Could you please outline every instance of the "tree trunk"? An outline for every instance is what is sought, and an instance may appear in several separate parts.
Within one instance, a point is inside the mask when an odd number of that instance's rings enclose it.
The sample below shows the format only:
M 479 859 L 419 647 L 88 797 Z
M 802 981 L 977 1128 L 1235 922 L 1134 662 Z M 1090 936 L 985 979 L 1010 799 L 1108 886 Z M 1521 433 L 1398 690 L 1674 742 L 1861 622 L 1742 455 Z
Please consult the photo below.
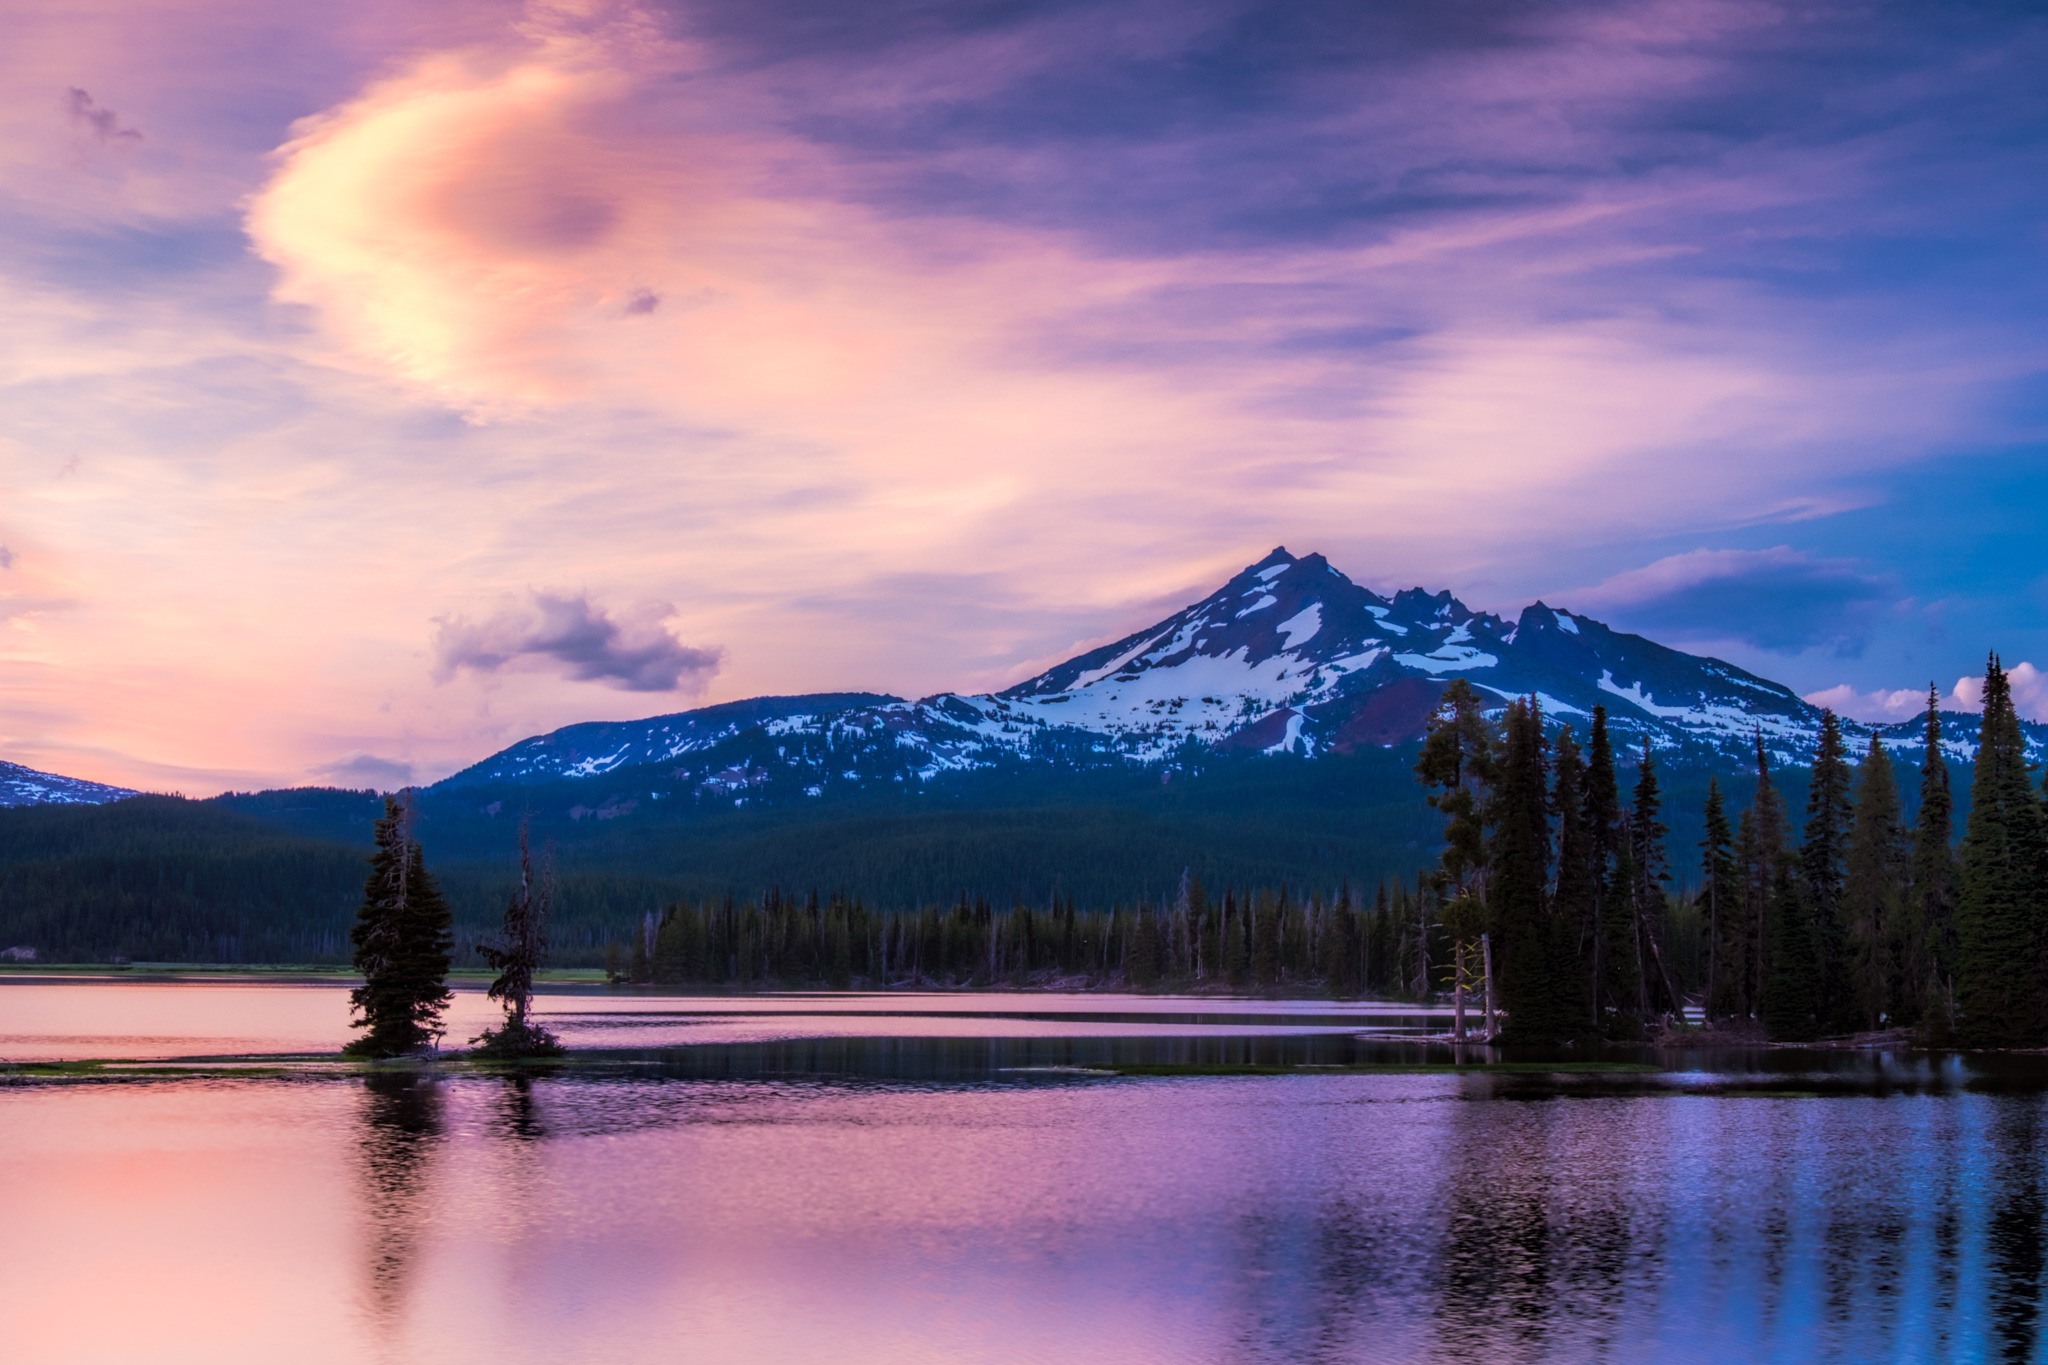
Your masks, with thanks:
M 1718 921 L 1718 890 L 1710 880 L 1707 891 L 1708 909 L 1708 955 L 1706 992 L 1702 1018 L 1712 1021 L 1719 996 L 1718 987 L 1718 951 L 1720 936 Z
M 1461 936 L 1454 943 L 1454 971 L 1453 994 L 1454 1016 L 1454 1038 L 1462 1043 L 1466 1036 L 1465 1014 L 1466 942 Z
M 1497 1036 L 1496 994 L 1490 934 L 1482 934 L 1480 940 L 1484 981 L 1484 1038 L 1490 1042 Z

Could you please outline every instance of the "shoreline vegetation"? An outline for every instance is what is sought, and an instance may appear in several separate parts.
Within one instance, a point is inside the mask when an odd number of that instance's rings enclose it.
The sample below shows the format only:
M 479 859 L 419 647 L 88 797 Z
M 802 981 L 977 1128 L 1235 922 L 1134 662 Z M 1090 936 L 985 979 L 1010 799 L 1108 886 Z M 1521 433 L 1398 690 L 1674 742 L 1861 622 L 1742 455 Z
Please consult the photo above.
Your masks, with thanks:
M 506 1022 L 470 1042 L 507 1058 L 560 1051 L 528 1011 L 535 985 L 579 983 L 732 995 L 795 991 L 1049 991 L 1372 1001 L 1449 1009 L 1452 1040 L 1576 1048 L 1606 1043 L 1719 1048 L 1826 1044 L 1835 1048 L 2032 1049 L 2048 1043 L 2048 811 L 2030 773 L 2006 675 L 1991 656 L 1965 829 L 1957 842 L 1938 706 L 1930 690 L 1917 811 L 1908 827 L 1890 758 L 1877 743 L 1852 767 L 1834 714 L 1825 710 L 1798 842 L 1758 734 L 1753 801 L 1731 821 L 1717 782 L 1707 783 L 1695 887 L 1676 895 L 1656 763 L 1647 744 L 1632 765 L 1618 765 L 1598 705 L 1579 731 L 1547 720 L 1533 696 L 1490 715 L 1470 684 L 1452 679 L 1431 719 L 1413 772 L 1442 823 L 1439 861 L 1414 881 L 1301 895 L 1286 885 L 1207 888 L 1187 870 L 1168 899 L 1081 908 L 1072 896 L 1005 908 L 963 894 L 952 905 L 883 911 L 841 894 L 700 897 L 646 912 L 606 948 L 604 972 L 545 972 L 552 857 L 535 866 L 520 826 L 519 877 L 499 933 L 476 942 Z M 386 799 L 354 931 L 356 1055 L 385 1058 L 437 1052 L 451 983 L 484 977 L 456 966 L 450 913 L 413 834 L 410 792 Z M 340 974 L 314 966 L 14 963 L 0 970 L 29 978 L 79 974 L 333 981 Z M 1616 767 L 1635 768 L 1625 796 Z
M 1890 756 L 1875 737 L 1852 769 L 1836 715 L 1824 708 L 1799 841 L 1772 778 L 1764 735 L 1755 735 L 1755 798 L 1731 828 L 1717 783 L 1707 786 L 1689 962 L 1671 952 L 1678 935 L 1656 766 L 1646 740 L 1629 800 L 1621 800 L 1603 707 L 1593 707 L 1584 750 L 1570 726 L 1547 729 L 1540 697 L 1512 700 L 1497 720 L 1463 679 L 1448 683 L 1415 768 L 1444 824 L 1444 848 L 1430 886 L 1450 933 L 1455 1030 L 1509 1043 L 1563 1045 L 1591 1039 L 1633 1040 L 1670 1030 L 1695 1009 L 1708 1030 L 1788 1044 L 1885 1036 L 1941 1047 L 2030 1048 L 2048 1044 L 2048 810 L 2035 787 L 2007 678 L 1995 653 L 1988 660 L 1967 820 L 1958 850 L 1936 691 L 1929 687 L 1918 815 L 1909 830 Z

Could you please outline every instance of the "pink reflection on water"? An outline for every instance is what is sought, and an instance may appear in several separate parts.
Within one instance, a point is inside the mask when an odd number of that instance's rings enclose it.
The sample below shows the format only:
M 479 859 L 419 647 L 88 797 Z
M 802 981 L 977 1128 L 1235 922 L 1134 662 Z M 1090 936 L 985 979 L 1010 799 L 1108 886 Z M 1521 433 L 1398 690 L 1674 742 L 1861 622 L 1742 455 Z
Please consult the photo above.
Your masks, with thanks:
M 2042 1093 L 1845 1094 L 1831 1098 L 1557 1090 L 1536 1096 L 1511 1077 L 1335 1074 L 1142 1080 L 1042 1076 L 956 1083 L 828 1080 L 814 1074 L 707 1080 L 623 1065 L 508 1077 L 312 1069 L 291 1079 L 0 1083 L 0 1360 L 32 1362 L 664 1362 L 1051 1363 L 2034 1358 L 2043 1253 Z M 266 986 L 225 1009 L 301 1009 L 302 998 Z M 77 986 L 178 997 L 183 987 Z M 733 1010 L 743 1001 L 668 1001 L 670 1006 Z M 882 1037 L 900 1018 L 867 1012 Z
M 7 1322 L 8 1358 L 29 1361 L 371 1361 L 1152 1362 L 1274 1357 L 1237 1339 L 1275 1302 L 1280 1272 L 1261 1220 L 1295 1218 L 1311 1183 L 1358 1166 L 1356 1095 L 1292 1092 L 1315 1122 L 1276 1125 L 1272 1087 L 1084 1087 L 942 1092 L 720 1083 L 522 1087 L 498 1080 L 400 1081 L 380 1093 L 349 1082 L 74 1087 L 0 1094 L 0 1201 L 9 1211 L 9 1235 L 0 1246 L 0 1320 Z M 1441 1105 L 1375 1140 L 1370 1165 L 1413 1163 Z M 1384 1189 L 1404 1222 L 1423 1214 L 1431 1182 L 1403 1179 Z M 1422 1349 L 1426 1320 L 1381 1332 L 1388 1359 Z M 1396 1078 L 1391 1091 L 1428 1099 L 1441 1078 Z
M 538 1014 L 574 1048 L 630 1048 L 879 1035 L 930 1038 L 1219 1037 L 1350 1033 L 1425 1018 L 1432 1012 L 1382 1003 L 1043 993 L 814 993 L 705 997 L 610 992 L 594 988 L 543 994 Z M 347 984 L 77 979 L 0 975 L 0 1060 L 12 1062 L 331 1053 L 351 1038 Z M 446 1047 L 460 1047 L 501 1016 L 475 983 L 459 987 L 446 1018 Z

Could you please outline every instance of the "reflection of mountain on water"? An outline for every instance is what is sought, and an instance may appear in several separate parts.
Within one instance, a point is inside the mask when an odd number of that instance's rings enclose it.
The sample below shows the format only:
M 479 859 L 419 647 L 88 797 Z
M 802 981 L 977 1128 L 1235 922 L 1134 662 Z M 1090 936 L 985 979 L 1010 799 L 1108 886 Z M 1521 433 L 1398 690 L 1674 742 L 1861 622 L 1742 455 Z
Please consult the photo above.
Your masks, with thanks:
M 435 1154 L 443 1141 L 442 1086 L 431 1077 L 408 1071 L 372 1071 L 364 1077 L 360 1132 L 357 1142 L 363 1209 L 367 1232 L 366 1309 L 379 1333 L 393 1332 L 401 1317 L 423 1230 L 432 1218 L 432 1169 Z

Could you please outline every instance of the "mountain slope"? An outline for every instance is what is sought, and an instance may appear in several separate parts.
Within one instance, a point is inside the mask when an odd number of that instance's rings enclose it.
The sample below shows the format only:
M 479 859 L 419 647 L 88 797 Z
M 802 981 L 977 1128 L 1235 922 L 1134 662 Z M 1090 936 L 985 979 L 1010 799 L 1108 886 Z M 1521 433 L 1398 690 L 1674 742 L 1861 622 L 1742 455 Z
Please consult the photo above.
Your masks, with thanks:
M 640 721 L 582 723 L 528 739 L 444 779 L 438 786 L 454 787 L 523 779 L 594 776 L 625 767 L 673 760 L 700 753 L 750 729 L 803 726 L 819 717 L 858 709 L 901 704 L 901 699 L 881 694 L 856 692 L 753 698 Z
M 42 772 L 0 759 L 0 808 L 40 805 L 95 805 L 123 799 L 138 794 L 130 790 Z
M 1809 762 L 1821 713 L 1787 688 L 1721 660 L 1691 655 L 1538 601 L 1513 620 L 1471 610 L 1448 592 L 1411 589 L 1386 597 L 1352 581 L 1316 553 L 1297 558 L 1281 547 L 1236 575 L 1215 592 L 1157 623 L 994 694 L 941 694 L 912 702 L 865 692 L 760 698 L 645 720 L 575 726 L 527 740 L 444 781 L 441 788 L 575 779 L 651 765 L 662 787 L 739 805 L 778 790 L 816 797 L 830 790 L 921 783 L 946 773 L 1005 768 L 1163 762 L 1199 752 L 1251 751 L 1311 756 L 1404 744 L 1418 737 L 1449 679 L 1462 676 L 1495 702 L 1535 695 L 1550 718 L 1581 727 L 1604 705 L 1619 745 L 1742 763 L 1758 735 L 1779 765 Z M 1944 747 L 1952 759 L 1970 756 L 1976 718 L 1951 715 Z M 1920 722 L 1880 728 L 1887 747 L 1916 752 L 1921 743 Z M 635 796 L 592 810 L 601 819 L 625 812 Z M 1846 722 L 1851 743 L 1863 743 L 1871 728 Z M 2044 728 L 2029 726 L 2030 742 L 2040 748 Z

